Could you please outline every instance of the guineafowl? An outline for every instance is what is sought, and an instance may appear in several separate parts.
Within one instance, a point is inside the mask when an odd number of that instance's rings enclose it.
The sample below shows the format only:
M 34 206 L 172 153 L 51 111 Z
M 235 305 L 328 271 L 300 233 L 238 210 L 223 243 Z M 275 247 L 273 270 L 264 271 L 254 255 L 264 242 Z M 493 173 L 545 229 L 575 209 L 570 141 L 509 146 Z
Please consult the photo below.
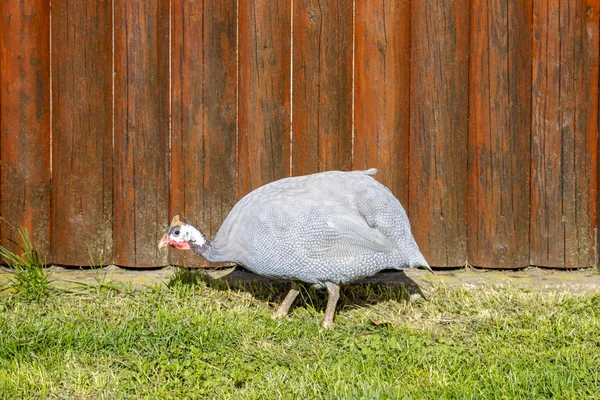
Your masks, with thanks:
M 332 171 L 282 179 L 262 186 L 243 197 L 232 209 L 212 241 L 208 241 L 201 231 L 175 216 L 159 244 L 159 249 L 168 245 L 181 250 L 193 250 L 205 259 L 215 262 L 234 262 L 260 275 L 291 280 L 292 287 L 273 317 L 285 316 L 299 292 L 295 282 L 299 281 L 311 284 L 317 288 L 327 288 L 329 295 L 323 325 L 325 329 L 333 327 L 333 318 L 339 295 L 339 285 L 375 274 L 386 268 L 399 269 L 417 267 L 431 269 L 419 249 L 412 235 L 408 218 L 401 204 L 389 189 L 375 180 L 376 168 L 363 171 Z

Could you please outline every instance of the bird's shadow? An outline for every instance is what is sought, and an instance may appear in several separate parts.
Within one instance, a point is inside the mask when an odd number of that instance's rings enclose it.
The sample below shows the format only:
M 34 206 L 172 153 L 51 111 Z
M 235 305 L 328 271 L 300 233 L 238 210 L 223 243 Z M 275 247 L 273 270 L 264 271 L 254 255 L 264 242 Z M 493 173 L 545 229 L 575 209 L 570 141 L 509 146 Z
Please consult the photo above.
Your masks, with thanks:
M 169 282 L 168 287 L 179 284 L 188 285 L 193 285 L 203 282 L 209 287 L 216 290 L 230 290 L 247 292 L 259 300 L 277 304 L 281 303 L 290 289 L 291 282 L 286 280 L 268 278 L 253 273 L 238 266 L 232 271 L 220 277 L 218 272 L 192 268 L 179 268 Z M 370 277 L 366 278 L 341 286 L 340 297 L 338 304 L 338 310 L 371 305 L 387 301 L 408 301 L 415 295 L 425 298 L 424 294 L 416 282 L 406 275 L 403 271 L 387 270 Z M 291 308 L 304 307 L 310 307 L 318 311 L 324 310 L 327 302 L 327 290 L 312 289 L 309 284 L 300 284 L 300 294 Z

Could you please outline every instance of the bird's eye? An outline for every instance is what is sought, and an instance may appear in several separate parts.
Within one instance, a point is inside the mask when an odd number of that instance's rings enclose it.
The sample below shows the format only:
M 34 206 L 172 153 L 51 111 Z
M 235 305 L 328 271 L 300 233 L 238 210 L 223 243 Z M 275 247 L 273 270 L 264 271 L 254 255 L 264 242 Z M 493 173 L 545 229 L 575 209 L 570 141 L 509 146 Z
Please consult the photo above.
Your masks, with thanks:
M 175 236 L 178 236 L 180 234 L 180 230 L 176 230 L 174 233 Z

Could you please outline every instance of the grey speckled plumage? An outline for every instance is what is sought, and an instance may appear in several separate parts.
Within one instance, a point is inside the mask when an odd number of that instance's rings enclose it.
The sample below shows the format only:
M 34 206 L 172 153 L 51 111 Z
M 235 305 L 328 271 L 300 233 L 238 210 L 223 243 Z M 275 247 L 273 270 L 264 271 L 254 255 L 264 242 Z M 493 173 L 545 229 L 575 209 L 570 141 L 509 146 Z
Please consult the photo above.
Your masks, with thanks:
M 229 214 L 211 243 L 210 251 L 204 256 L 211 261 L 225 261 L 237 263 L 260 275 L 301 281 L 323 286 L 327 282 L 341 284 L 372 275 L 386 268 L 399 269 L 420 266 L 429 268 L 412 235 L 408 218 L 401 204 L 389 190 L 373 178 L 376 168 L 365 171 L 342 172 L 333 171 L 283 179 L 265 185 L 251 192 L 238 202 Z
M 171 226 L 161 241 L 159 247 L 169 245 L 184 250 L 192 249 L 209 261 L 222 262 L 235 262 L 260 275 L 310 283 L 317 287 L 328 287 L 329 298 L 323 327 L 333 327 L 333 316 L 339 295 L 339 285 L 374 274 L 384 269 L 401 269 L 421 266 L 431 270 L 414 240 L 405 210 L 389 189 L 374 179 L 376 168 L 365 171 L 340 172 L 333 171 L 282 179 L 265 185 L 248 194 L 234 206 L 212 241 L 208 242 L 197 229 L 174 218 Z M 294 285 L 275 315 L 285 315 L 298 293 Z

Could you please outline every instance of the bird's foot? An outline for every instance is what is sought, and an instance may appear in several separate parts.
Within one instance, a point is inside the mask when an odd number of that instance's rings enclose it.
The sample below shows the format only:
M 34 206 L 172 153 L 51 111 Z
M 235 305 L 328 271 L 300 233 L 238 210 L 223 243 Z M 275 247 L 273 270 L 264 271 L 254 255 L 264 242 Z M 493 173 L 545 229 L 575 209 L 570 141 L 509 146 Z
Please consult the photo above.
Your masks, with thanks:
M 299 291 L 295 283 L 292 283 L 291 288 L 286 297 L 272 316 L 273 319 L 278 319 L 283 317 L 287 315 L 290 308 L 293 302 L 299 293 Z
M 287 312 L 284 312 L 280 310 L 278 310 L 272 314 L 271 317 L 273 319 L 280 319 L 286 316 L 287 314 Z
M 336 284 L 327 281 L 326 285 L 329 293 L 327 305 L 324 320 L 322 325 L 323 329 L 328 330 L 334 328 L 334 317 L 336 305 L 339 298 L 340 287 Z
M 323 329 L 325 330 L 329 330 L 333 329 L 335 325 L 333 321 L 331 320 L 324 320 L 322 326 Z

